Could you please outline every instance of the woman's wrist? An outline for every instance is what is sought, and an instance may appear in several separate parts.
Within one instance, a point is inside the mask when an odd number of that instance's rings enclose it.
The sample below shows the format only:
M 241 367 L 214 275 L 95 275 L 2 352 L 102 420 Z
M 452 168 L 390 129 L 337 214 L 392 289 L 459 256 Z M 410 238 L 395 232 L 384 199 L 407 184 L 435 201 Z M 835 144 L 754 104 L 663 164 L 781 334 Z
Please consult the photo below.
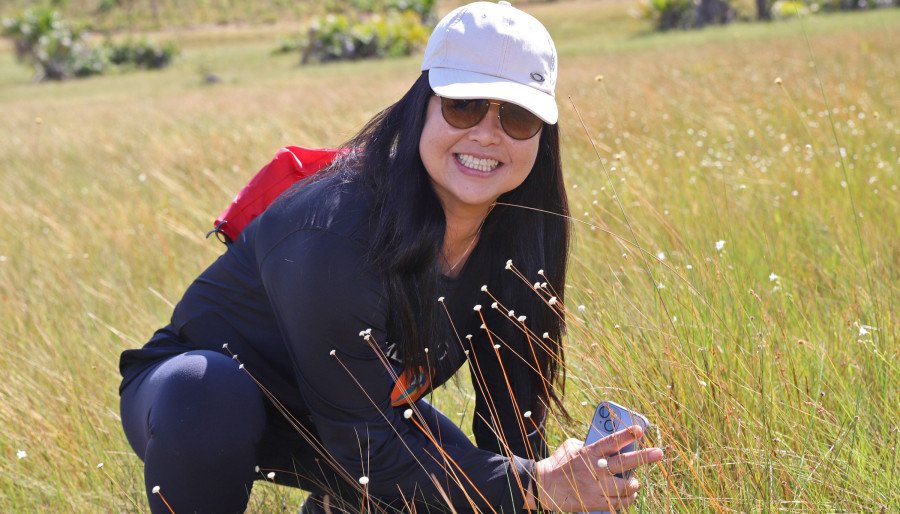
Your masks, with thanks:
M 537 462 L 532 467 L 531 480 L 526 492 L 524 502 L 524 508 L 528 510 L 540 512 L 540 499 L 538 481 L 538 477 Z

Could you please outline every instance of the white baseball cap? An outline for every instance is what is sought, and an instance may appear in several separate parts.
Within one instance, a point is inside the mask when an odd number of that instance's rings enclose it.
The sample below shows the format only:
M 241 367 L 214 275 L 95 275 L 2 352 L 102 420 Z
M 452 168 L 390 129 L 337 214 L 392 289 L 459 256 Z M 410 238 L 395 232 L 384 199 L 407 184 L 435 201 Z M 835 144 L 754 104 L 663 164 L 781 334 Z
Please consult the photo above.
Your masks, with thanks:
M 535 18 L 503 1 L 496 3 L 479 1 L 460 7 L 452 11 L 439 22 L 429 38 L 421 68 L 429 71 L 429 83 L 438 96 L 456 99 L 475 99 L 486 98 L 509 102 L 522 106 L 550 125 L 558 121 L 558 110 L 555 99 L 555 88 L 557 77 L 557 54 L 553 41 L 544 26 Z

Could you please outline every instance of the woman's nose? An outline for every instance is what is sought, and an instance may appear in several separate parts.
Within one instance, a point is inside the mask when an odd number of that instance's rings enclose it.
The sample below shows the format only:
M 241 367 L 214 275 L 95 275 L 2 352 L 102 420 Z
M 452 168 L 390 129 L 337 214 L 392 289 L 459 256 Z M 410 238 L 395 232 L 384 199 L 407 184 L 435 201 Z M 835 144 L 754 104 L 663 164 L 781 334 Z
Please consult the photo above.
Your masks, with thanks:
M 480 122 L 470 129 L 470 137 L 473 141 L 477 141 L 483 145 L 496 144 L 502 136 L 502 128 L 499 116 L 499 103 L 491 103 L 488 111 Z

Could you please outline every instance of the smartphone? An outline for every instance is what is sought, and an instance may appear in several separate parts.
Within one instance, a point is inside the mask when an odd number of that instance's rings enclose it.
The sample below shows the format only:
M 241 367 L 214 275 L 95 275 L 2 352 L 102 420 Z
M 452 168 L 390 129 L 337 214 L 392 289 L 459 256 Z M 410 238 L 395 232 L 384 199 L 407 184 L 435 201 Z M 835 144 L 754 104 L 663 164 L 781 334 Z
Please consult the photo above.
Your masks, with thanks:
M 605 401 L 600 403 L 596 409 L 584 443 L 590 444 L 618 431 L 633 425 L 640 425 L 646 434 L 649 426 L 649 422 L 646 417 L 611 401 Z M 624 453 L 638 450 L 638 442 L 634 441 L 622 448 L 619 453 Z M 633 474 L 630 470 L 616 475 L 621 478 L 628 478 Z M 604 511 L 593 511 L 585 514 L 609 514 Z

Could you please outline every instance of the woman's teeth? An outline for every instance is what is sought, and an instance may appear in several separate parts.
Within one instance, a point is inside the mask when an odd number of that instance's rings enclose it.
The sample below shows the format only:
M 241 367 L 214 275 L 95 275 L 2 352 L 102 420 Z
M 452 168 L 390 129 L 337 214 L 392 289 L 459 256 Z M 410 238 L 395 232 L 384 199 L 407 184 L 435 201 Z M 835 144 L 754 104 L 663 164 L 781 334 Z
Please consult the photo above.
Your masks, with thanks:
M 465 166 L 469 168 L 484 172 L 489 172 L 498 167 L 500 163 L 496 160 L 492 159 L 482 159 L 466 154 L 457 154 L 458 160 Z

